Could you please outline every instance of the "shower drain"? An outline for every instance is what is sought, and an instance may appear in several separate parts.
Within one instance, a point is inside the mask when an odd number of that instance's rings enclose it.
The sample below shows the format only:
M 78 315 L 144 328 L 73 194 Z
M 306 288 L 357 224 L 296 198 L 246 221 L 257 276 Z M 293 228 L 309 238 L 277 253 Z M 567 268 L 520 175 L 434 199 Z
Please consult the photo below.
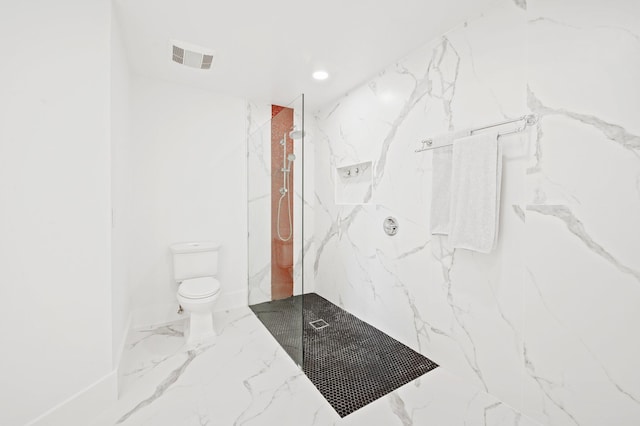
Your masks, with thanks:
M 328 327 L 329 324 L 325 321 L 323 319 L 319 319 L 308 323 L 316 330 L 320 330 L 326 327 Z

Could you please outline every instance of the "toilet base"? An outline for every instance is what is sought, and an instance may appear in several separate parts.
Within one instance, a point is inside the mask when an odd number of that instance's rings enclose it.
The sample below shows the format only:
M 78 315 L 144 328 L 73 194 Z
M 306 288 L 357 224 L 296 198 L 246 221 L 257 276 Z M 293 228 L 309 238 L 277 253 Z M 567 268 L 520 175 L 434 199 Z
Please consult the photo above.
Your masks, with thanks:
M 213 326 L 213 314 L 210 312 L 191 312 L 185 328 L 185 336 L 187 345 L 192 346 L 215 343 L 217 336 Z

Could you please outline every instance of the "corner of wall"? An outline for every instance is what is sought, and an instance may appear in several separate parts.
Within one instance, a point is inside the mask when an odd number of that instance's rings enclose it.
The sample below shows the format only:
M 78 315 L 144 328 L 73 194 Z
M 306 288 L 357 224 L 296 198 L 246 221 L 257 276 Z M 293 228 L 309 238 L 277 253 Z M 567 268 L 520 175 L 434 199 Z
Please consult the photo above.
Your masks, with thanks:
M 114 341 L 113 367 L 117 371 L 119 370 L 123 354 L 124 353 L 129 334 L 132 328 L 133 320 L 133 312 L 129 312 L 122 335 L 121 341 L 116 344 Z
M 117 369 L 114 369 L 104 377 L 57 405 L 35 419 L 27 423 L 27 426 L 54 426 L 65 425 L 88 424 L 101 412 L 117 401 Z

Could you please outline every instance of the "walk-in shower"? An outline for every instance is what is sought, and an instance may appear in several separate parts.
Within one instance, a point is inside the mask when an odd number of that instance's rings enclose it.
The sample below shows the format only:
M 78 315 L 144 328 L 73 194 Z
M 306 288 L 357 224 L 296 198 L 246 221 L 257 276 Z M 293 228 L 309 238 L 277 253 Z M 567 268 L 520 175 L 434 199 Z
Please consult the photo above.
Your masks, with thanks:
M 305 197 L 313 195 L 313 150 L 304 146 L 313 146 L 304 129 L 304 98 L 300 98 L 288 106 L 271 106 L 263 125 L 257 127 L 248 139 L 248 211 L 249 307 L 340 416 L 345 416 L 438 366 L 433 362 L 351 314 L 314 291 L 313 200 Z
M 304 103 L 302 95 L 293 102 L 285 106 L 272 105 L 262 110 L 257 107 L 252 110 L 254 122 L 264 123 L 255 127 L 248 140 L 248 193 L 249 305 L 252 306 L 277 300 L 292 304 L 286 310 L 286 318 L 280 318 L 279 327 L 286 332 L 288 351 L 298 364 L 302 365 L 302 297 L 305 283 L 303 259 L 305 206 L 311 205 L 304 202 L 304 170 L 305 166 L 304 149 Z M 279 313 L 271 311 L 270 315 L 275 316 Z

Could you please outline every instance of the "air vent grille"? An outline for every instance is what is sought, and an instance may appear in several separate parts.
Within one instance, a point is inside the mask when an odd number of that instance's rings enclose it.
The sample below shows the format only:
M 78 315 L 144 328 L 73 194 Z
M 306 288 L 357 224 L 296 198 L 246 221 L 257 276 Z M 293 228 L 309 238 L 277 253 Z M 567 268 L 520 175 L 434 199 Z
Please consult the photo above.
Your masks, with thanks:
M 206 70 L 211 69 L 214 57 L 213 53 L 206 49 L 191 45 L 182 47 L 173 42 L 172 45 L 172 60 L 177 63 L 185 65 L 194 68 Z M 179 43 L 183 45 L 187 43 Z
M 210 69 L 213 61 L 213 55 L 203 55 L 203 58 L 201 68 L 204 69 Z
M 174 45 L 173 48 L 173 61 L 182 64 L 184 60 L 184 49 L 181 48 Z

